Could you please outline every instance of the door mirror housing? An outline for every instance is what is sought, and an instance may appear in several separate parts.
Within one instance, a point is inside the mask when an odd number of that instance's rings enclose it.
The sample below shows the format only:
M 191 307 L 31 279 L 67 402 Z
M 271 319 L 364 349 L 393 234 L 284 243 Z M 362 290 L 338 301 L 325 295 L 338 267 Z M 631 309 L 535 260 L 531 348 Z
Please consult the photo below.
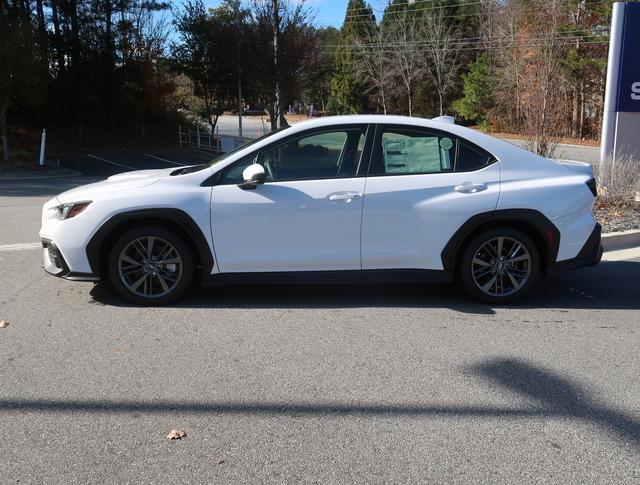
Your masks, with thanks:
M 266 178 L 266 174 L 263 166 L 257 163 L 253 163 L 243 170 L 243 175 L 244 183 L 239 187 L 244 188 L 255 188 L 256 186 L 264 183 Z

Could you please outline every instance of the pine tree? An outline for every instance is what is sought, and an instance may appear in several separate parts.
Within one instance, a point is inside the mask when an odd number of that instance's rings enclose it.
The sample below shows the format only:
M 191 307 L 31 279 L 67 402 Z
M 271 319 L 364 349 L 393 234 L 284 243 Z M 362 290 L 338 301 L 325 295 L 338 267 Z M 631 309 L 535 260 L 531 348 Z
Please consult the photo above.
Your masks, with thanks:
M 345 20 L 342 28 L 339 46 L 336 50 L 334 65 L 334 73 L 331 83 L 331 95 L 328 110 L 336 114 L 353 114 L 365 112 L 368 108 L 368 102 L 367 89 L 362 79 L 357 76 L 354 67 L 354 55 L 353 46 L 356 40 L 366 38 L 367 29 L 373 29 L 376 25 L 374 15 L 370 6 L 363 0 L 349 0 Z
M 491 106 L 491 89 L 492 77 L 487 55 L 482 53 L 470 64 L 468 73 L 462 75 L 463 83 L 463 97 L 457 100 L 453 104 L 453 109 L 465 119 L 472 121 L 477 121 L 481 127 L 486 127 L 488 119 L 488 113 Z

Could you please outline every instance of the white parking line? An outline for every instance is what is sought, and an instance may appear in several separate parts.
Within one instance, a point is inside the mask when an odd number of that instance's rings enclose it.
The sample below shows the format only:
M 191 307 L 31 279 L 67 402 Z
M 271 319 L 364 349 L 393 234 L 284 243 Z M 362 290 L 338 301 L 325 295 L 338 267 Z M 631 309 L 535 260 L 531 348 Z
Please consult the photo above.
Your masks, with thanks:
M 180 163 L 176 162 L 163 158 L 154 155 L 148 154 L 143 154 L 148 157 L 149 157 L 168 163 L 180 166 L 184 166 L 185 164 Z
M 43 248 L 41 243 L 20 243 L 18 244 L 14 244 L 0 245 L 0 252 L 6 252 L 21 251 L 39 249 Z
M 99 157 L 95 155 L 89 154 L 87 154 L 87 156 L 107 163 L 117 166 L 132 170 L 138 170 L 137 168 L 129 166 L 115 162 Z

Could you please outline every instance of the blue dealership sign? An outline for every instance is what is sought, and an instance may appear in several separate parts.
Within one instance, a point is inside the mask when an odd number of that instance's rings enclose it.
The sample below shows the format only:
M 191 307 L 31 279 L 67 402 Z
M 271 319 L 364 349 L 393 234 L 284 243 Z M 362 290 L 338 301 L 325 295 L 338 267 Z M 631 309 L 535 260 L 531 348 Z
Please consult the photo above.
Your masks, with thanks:
M 625 6 L 622 47 L 620 55 L 620 68 L 616 111 L 621 112 L 640 112 L 640 3 L 635 3 L 627 2 Z

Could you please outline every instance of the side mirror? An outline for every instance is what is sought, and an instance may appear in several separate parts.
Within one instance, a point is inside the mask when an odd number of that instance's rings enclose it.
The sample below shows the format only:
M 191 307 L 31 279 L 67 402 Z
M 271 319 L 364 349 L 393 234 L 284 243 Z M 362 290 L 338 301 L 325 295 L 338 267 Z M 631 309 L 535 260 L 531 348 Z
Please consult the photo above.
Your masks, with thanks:
M 243 178 L 246 184 L 254 185 L 263 184 L 266 178 L 266 174 L 263 166 L 257 163 L 253 163 L 243 170 Z

